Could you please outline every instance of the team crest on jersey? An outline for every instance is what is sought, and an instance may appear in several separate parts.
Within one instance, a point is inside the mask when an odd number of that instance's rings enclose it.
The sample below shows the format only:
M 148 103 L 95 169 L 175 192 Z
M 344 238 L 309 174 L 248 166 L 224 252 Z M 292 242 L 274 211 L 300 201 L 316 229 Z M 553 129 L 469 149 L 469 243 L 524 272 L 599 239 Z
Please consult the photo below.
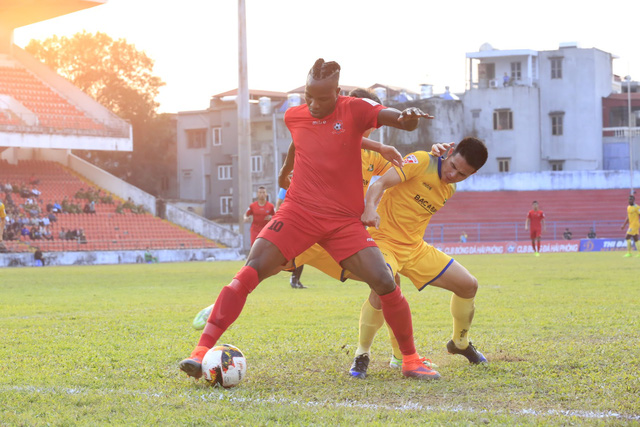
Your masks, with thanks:
M 374 170 L 374 165 L 372 164 L 370 164 L 368 168 L 368 171 L 371 172 Z
M 333 133 L 336 134 L 340 134 L 344 132 L 344 126 L 342 121 L 338 120 L 333 125 Z
M 416 156 L 412 154 L 407 156 L 406 156 L 404 160 L 403 159 L 403 164 L 415 164 L 419 163 L 419 162 Z

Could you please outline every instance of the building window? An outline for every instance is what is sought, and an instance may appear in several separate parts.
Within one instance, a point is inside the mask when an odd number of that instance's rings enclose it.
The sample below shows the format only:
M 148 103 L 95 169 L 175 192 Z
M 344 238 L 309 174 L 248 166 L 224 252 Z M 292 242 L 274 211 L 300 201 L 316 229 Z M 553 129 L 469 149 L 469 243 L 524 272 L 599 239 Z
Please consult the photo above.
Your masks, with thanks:
M 233 213 L 233 197 L 231 196 L 224 196 L 220 197 L 220 214 L 223 215 L 229 215 Z
M 494 110 L 493 117 L 493 130 L 513 130 L 513 119 L 512 110 L 504 110 Z
M 186 130 L 187 138 L 187 148 L 191 149 L 195 149 L 204 148 L 206 145 L 206 129 L 190 129 Z
M 561 79 L 562 77 L 562 58 L 551 58 L 551 79 Z
M 259 173 L 263 171 L 262 162 L 262 156 L 252 156 L 251 159 L 251 172 L 255 173 Z
M 521 63 L 519 62 L 513 62 L 510 64 L 511 68 L 511 82 L 521 80 Z
M 510 171 L 510 158 L 498 158 L 498 168 L 499 172 L 504 173 L 506 173 Z
M 564 169 L 564 161 L 550 161 L 549 163 L 552 171 L 563 171 Z
M 212 135 L 212 144 L 213 146 L 217 146 L 222 145 L 222 128 L 220 127 L 213 127 L 212 129 L 211 127 Z
M 232 166 L 230 165 L 221 165 L 219 166 L 218 167 L 218 180 L 231 180 L 232 178 Z
M 557 135 L 555 136 L 563 135 L 563 121 L 564 113 L 551 113 L 550 115 L 551 121 L 552 135 Z
M 479 109 L 472 109 L 471 112 L 472 118 L 479 118 L 481 110 Z

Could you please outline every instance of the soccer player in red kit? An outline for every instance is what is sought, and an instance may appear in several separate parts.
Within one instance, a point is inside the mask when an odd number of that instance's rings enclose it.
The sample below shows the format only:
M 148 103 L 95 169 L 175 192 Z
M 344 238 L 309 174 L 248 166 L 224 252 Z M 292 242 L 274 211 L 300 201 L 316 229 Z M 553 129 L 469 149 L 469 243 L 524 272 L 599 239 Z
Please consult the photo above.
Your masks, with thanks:
M 540 256 L 541 234 L 545 226 L 545 217 L 543 211 L 539 210 L 537 201 L 533 201 L 532 205 L 533 209 L 529 211 L 526 219 L 525 226 L 525 230 L 530 229 L 530 235 L 535 256 Z
M 246 263 L 229 284 L 221 290 L 198 343 L 190 357 L 180 362 L 180 369 L 196 379 L 202 375 L 201 362 L 203 357 L 241 313 L 248 295 L 266 278 L 280 271 L 282 265 L 317 242 L 344 268 L 361 277 L 380 298 L 384 317 L 396 336 L 403 356 L 402 374 L 424 380 L 438 378 L 439 374 L 423 364 L 424 359 L 419 356 L 415 349 L 410 308 L 384 261 L 381 252 L 361 222 L 364 206 L 362 187 L 361 156 L 362 135 L 368 129 L 385 125 L 407 130 L 416 130 L 420 118 L 433 118 L 417 108 L 409 108 L 401 112 L 366 99 L 340 96 L 339 78 L 340 66 L 336 63 L 318 59 L 308 74 L 305 89 L 305 105 L 290 108 L 285 114 L 285 121 L 295 145 L 295 176 L 287 193 L 287 199 L 259 235 L 251 249 Z
M 250 232 L 251 244 L 252 246 L 262 228 L 265 226 L 275 213 L 275 209 L 273 204 L 267 201 L 267 193 L 265 187 L 262 186 L 258 188 L 257 201 L 250 204 L 249 208 L 244 215 L 244 221 L 247 222 L 252 221 Z

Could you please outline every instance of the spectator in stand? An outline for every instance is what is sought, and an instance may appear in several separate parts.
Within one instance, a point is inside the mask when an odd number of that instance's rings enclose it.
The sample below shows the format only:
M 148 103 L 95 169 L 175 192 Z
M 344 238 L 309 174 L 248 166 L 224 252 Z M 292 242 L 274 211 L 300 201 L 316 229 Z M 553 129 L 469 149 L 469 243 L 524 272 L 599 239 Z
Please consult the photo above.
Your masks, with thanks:
M 571 240 L 572 238 L 572 232 L 568 229 L 570 228 L 565 228 L 563 235 L 564 240 Z
M 87 243 L 87 239 L 85 234 L 84 233 L 83 229 L 78 229 L 77 232 L 77 239 L 80 244 L 85 244 Z
M 468 236 L 466 232 L 464 231 L 463 231 L 460 237 L 460 242 L 465 243 L 467 242 Z
M 62 207 L 59 202 L 54 202 L 52 210 L 52 212 L 57 213 L 61 213 L 62 211 Z
M 57 218 L 55 214 L 52 212 L 48 214 L 47 218 L 49 219 L 50 223 L 57 222 Z
M 64 227 L 61 227 L 61 228 L 58 235 L 59 240 L 66 240 L 66 236 L 67 234 Z
M 53 234 L 52 234 L 49 226 L 45 226 L 42 235 L 44 240 L 53 241 L 54 239 Z
M 83 209 L 83 212 L 89 214 L 94 214 L 96 213 L 95 206 L 95 200 L 94 202 L 93 200 L 88 203 L 86 203 Z
M 587 238 L 591 239 L 595 239 L 596 237 L 596 233 L 593 227 L 592 227 L 587 235 Z
M 41 192 L 35 187 L 34 186 L 31 190 L 31 195 L 32 193 L 33 197 L 38 198 L 41 194 Z

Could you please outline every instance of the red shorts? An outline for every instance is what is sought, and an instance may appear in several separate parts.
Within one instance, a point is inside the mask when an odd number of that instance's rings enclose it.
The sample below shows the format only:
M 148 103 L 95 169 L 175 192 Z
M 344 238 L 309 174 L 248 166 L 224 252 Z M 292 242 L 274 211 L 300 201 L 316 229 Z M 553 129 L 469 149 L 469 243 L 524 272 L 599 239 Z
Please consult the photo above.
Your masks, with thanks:
M 541 238 L 541 229 L 530 229 L 530 235 L 531 239 Z
M 368 247 L 377 247 L 375 243 L 359 218 L 349 217 L 328 217 L 320 216 L 292 201 L 288 202 L 282 205 L 275 215 L 263 229 L 258 236 L 271 242 L 277 247 L 287 260 L 294 258 L 316 243 L 323 247 L 338 263 Z

